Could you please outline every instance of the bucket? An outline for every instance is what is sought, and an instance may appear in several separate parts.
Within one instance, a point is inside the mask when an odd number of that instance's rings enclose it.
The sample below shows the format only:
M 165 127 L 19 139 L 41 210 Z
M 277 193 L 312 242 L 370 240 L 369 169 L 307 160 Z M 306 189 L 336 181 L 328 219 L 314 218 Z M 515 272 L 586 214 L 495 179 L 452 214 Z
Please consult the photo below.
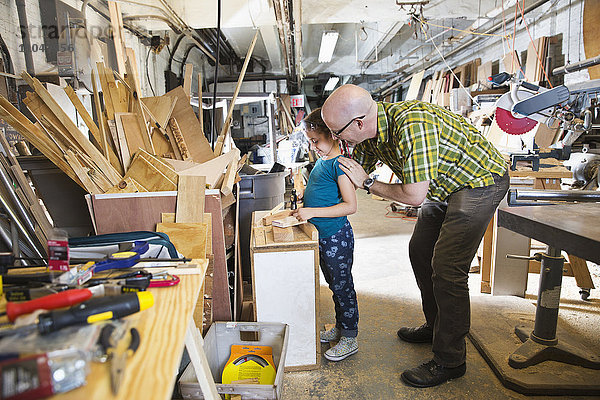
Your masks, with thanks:
M 251 276 L 250 251 L 250 240 L 252 217 L 253 211 L 269 210 L 284 201 L 285 187 L 285 178 L 288 174 L 288 170 L 283 172 L 271 173 L 252 175 L 240 175 L 241 180 L 239 183 L 239 209 L 240 239 L 241 258 L 242 274 L 243 278 L 249 280 Z

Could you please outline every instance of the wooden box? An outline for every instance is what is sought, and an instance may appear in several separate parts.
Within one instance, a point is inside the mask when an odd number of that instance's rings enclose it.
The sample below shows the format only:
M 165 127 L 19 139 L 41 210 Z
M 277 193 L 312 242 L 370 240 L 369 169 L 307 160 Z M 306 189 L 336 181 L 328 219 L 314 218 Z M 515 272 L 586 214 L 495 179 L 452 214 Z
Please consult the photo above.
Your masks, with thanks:
M 285 366 L 286 371 L 317 369 L 320 365 L 320 345 L 318 324 L 319 318 L 319 266 L 318 233 L 315 227 L 308 223 L 293 227 L 294 240 L 289 242 L 274 242 L 271 226 L 263 226 L 262 219 L 268 211 L 254 211 L 250 242 L 251 266 L 255 315 L 258 322 L 282 322 L 289 326 L 290 334 Z

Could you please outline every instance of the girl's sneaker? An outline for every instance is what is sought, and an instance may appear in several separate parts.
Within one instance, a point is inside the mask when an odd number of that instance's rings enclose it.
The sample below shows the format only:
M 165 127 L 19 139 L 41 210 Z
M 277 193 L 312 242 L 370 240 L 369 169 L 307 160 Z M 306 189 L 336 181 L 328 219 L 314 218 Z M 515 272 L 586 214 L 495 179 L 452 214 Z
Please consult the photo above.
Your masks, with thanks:
M 320 332 L 320 342 L 323 343 L 327 343 L 331 342 L 338 341 L 340 337 L 340 333 L 339 329 L 335 326 L 329 330 Z
M 348 337 L 342 336 L 336 346 L 329 349 L 324 354 L 325 358 L 331 361 L 340 361 L 358 352 L 358 347 L 357 338 L 353 337 Z

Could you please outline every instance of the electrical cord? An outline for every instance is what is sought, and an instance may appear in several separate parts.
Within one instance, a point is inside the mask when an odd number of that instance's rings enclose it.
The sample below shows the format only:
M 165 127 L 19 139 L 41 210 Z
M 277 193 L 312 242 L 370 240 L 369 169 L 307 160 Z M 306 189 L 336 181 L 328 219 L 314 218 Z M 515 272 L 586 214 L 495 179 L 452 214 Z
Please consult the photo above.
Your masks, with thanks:
M 155 92 L 152 85 L 149 74 L 148 61 L 150 53 L 152 50 L 153 49 L 149 48 L 146 58 L 145 62 L 146 70 L 146 75 L 148 82 L 148 83 L 153 94 L 153 96 L 156 96 Z

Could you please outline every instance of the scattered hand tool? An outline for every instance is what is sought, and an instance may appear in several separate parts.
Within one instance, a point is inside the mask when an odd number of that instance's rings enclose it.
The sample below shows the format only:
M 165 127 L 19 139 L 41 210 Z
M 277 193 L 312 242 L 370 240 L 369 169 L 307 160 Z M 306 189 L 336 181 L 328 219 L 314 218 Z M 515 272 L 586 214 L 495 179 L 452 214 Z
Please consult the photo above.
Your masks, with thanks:
M 50 310 L 72 306 L 82 302 L 91 298 L 93 294 L 91 290 L 87 289 L 72 289 L 61 292 L 52 294 L 32 300 L 20 303 L 12 302 L 7 302 L 6 307 L 6 312 L 0 313 L 0 315 L 6 314 L 10 322 L 13 322 L 18 316 L 30 313 L 39 309 Z
M 154 303 L 154 299 L 152 293 L 146 291 L 113 296 L 94 298 L 63 311 L 51 311 L 47 313 L 39 314 L 37 323 L 16 328 L 0 329 L 0 338 L 10 335 L 23 334 L 27 334 L 36 330 L 42 335 L 56 331 L 68 326 L 84 324 L 89 324 L 105 320 L 120 318 L 151 307 Z
M 117 394 L 123 377 L 126 365 L 127 359 L 135 353 L 140 343 L 140 336 L 138 330 L 135 328 L 131 328 L 130 333 L 131 339 L 128 347 L 124 352 L 117 354 L 116 349 L 119 345 L 113 345 L 112 342 L 111 337 L 115 328 L 113 324 L 108 324 L 102 330 L 100 338 L 100 343 L 108 357 L 110 364 L 111 387 L 113 395 Z
M 136 241 L 133 248 L 128 251 L 119 252 L 111 254 L 106 260 L 94 263 L 91 267 L 93 273 L 95 274 L 99 272 L 111 269 L 118 269 L 131 267 L 137 263 L 140 258 L 140 255 L 148 251 L 149 246 L 148 242 L 142 241 Z

